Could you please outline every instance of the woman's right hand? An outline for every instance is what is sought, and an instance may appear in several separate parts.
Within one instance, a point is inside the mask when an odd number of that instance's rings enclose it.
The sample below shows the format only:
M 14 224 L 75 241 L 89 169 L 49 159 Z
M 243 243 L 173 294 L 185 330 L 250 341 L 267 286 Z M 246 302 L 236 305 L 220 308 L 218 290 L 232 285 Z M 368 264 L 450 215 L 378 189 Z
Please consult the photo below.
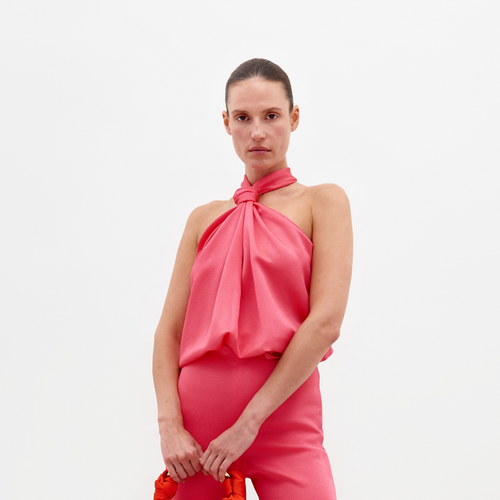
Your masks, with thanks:
M 183 482 L 188 476 L 192 476 L 197 472 L 203 469 L 199 461 L 203 453 L 202 448 L 185 428 L 181 424 L 177 424 L 165 429 L 160 430 L 161 440 L 161 450 L 166 468 L 174 481 L 179 482 Z

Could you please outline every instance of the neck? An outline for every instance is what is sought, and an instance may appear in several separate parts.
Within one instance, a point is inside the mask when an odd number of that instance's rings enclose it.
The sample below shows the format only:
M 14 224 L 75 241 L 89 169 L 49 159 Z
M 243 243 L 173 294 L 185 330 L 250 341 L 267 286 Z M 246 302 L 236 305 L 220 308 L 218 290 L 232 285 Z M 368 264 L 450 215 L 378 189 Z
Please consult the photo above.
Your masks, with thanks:
M 245 164 L 245 173 L 251 185 L 252 185 L 263 177 L 288 166 L 285 156 L 282 161 L 272 167 L 266 169 L 262 169 L 251 167 Z

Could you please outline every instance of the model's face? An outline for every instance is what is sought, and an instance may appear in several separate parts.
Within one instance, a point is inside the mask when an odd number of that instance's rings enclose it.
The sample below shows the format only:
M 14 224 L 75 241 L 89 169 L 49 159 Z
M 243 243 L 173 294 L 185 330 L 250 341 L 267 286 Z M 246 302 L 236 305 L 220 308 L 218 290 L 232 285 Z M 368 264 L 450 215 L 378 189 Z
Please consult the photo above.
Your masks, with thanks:
M 227 131 L 232 137 L 234 147 L 238 156 L 248 167 L 258 170 L 278 169 L 286 165 L 286 154 L 289 144 L 291 132 L 297 128 L 299 120 L 299 111 L 298 106 L 294 106 L 291 114 L 289 110 L 289 102 L 284 87 L 280 82 L 270 81 L 259 78 L 253 78 L 231 85 L 228 93 L 227 112 L 223 111 L 224 124 Z

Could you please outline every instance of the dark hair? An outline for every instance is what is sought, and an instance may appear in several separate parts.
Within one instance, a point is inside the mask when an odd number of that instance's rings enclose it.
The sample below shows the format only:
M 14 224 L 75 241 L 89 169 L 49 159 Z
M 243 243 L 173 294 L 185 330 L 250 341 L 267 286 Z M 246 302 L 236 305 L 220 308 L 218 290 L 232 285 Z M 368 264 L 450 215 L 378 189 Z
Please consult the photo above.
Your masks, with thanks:
M 274 81 L 282 83 L 290 104 L 290 113 L 292 112 L 293 106 L 293 95 L 290 80 L 284 70 L 276 64 L 266 59 L 258 58 L 253 58 L 239 65 L 232 73 L 226 83 L 225 92 L 225 97 L 226 111 L 227 109 L 228 91 L 232 84 L 254 78 L 259 77 L 270 81 Z

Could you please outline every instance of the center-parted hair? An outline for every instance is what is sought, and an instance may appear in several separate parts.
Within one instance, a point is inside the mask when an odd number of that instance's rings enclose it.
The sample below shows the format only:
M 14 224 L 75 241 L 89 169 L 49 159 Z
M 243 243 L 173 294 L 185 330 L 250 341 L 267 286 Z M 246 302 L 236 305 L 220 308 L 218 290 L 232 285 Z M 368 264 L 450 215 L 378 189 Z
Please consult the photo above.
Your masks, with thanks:
M 261 78 L 270 81 L 274 81 L 282 83 L 290 104 L 289 109 L 291 114 L 293 107 L 293 95 L 290 80 L 284 70 L 276 64 L 266 59 L 258 58 L 253 58 L 239 65 L 232 73 L 226 83 L 225 92 L 225 97 L 226 111 L 227 109 L 228 93 L 231 85 L 253 78 Z

